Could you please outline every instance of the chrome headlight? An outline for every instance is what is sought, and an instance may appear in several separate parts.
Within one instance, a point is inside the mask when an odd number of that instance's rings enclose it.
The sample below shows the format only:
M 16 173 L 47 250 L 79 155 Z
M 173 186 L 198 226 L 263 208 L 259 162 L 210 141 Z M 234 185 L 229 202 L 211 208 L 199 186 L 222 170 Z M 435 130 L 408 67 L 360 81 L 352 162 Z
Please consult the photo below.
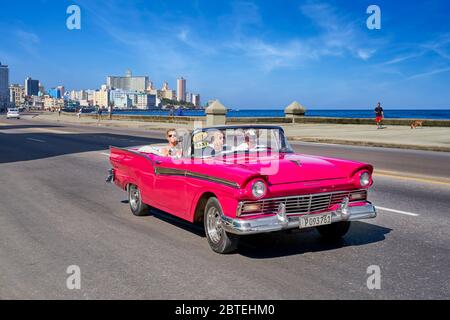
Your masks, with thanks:
M 363 172 L 360 176 L 360 185 L 363 187 L 365 187 L 369 185 L 370 183 L 370 176 L 369 172 L 365 171 L 367 172 Z
M 256 198 L 260 198 L 264 196 L 266 194 L 267 188 L 266 184 L 263 181 L 259 180 L 252 184 L 252 195 Z

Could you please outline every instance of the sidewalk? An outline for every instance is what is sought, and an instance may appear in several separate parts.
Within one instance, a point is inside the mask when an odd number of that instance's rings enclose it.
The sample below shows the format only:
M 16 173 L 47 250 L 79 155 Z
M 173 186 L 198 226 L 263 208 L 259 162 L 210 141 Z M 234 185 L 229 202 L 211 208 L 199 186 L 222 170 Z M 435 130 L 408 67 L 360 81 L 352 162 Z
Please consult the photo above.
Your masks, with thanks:
M 293 125 L 289 124 L 283 126 L 289 138 L 293 140 L 328 143 L 345 144 L 366 146 L 389 147 L 409 149 L 450 152 L 450 128 L 446 127 L 425 127 L 417 129 L 412 129 L 408 126 L 388 126 L 383 129 L 377 129 L 375 125 L 349 125 L 327 124 L 313 124 Z
M 450 128 L 446 127 L 427 127 L 416 129 L 412 129 L 406 126 L 388 126 L 383 129 L 377 129 L 375 125 L 352 125 L 330 124 L 283 124 L 282 126 L 290 140 L 327 143 L 398 148 L 450 152 Z M 34 117 L 33 120 L 37 120 L 85 125 L 136 128 L 148 130 L 164 130 L 170 128 L 187 128 L 192 130 L 194 127 L 194 123 L 185 124 L 163 123 L 155 123 L 139 121 L 123 120 L 101 120 L 99 124 L 95 119 L 64 115 L 59 116 L 56 112 L 55 114 L 42 114 Z M 31 120 L 31 115 L 26 117 Z

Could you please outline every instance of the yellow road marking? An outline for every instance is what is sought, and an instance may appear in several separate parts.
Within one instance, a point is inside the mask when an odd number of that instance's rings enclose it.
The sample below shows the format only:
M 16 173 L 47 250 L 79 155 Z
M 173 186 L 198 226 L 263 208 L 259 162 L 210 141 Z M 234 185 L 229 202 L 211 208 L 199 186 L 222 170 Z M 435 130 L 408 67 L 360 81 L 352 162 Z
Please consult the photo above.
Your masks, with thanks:
M 450 186 L 450 179 L 444 178 L 425 176 L 418 175 L 414 175 L 407 173 L 379 170 L 375 170 L 374 172 L 374 176 L 387 177 L 413 181 L 434 184 L 449 186 Z

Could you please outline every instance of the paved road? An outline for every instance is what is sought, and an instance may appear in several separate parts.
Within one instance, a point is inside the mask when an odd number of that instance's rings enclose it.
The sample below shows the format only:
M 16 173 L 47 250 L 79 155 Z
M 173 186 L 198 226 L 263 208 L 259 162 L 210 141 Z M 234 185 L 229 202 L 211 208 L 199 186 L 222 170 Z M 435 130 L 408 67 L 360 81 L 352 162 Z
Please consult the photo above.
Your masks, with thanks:
M 153 211 L 149 217 L 135 217 L 130 213 L 125 194 L 116 187 L 104 183 L 105 173 L 109 166 L 107 154 L 109 145 L 128 146 L 155 142 L 162 137 L 162 132 L 143 132 L 138 130 L 62 125 L 26 120 L 17 121 L 0 119 L 0 298 L 44 299 L 48 298 L 89 299 L 153 299 L 200 298 L 253 299 L 346 299 L 376 298 L 381 299 L 450 298 L 450 185 L 439 180 L 440 176 L 449 177 L 450 154 L 412 151 L 307 144 L 297 143 L 294 147 L 305 152 L 367 161 L 387 172 L 376 176 L 376 182 L 369 198 L 382 209 L 375 220 L 354 223 L 348 235 L 338 244 L 326 244 L 313 229 L 302 232 L 252 236 L 242 241 L 237 254 L 217 255 L 210 250 L 201 229 L 160 212 Z M 381 290 L 369 290 L 366 285 L 367 267 L 377 264 L 381 269 Z M 66 289 L 67 269 L 72 264 L 81 268 L 81 290 Z M 406 173 L 406 179 L 396 176 Z M 424 176 L 416 179 L 412 173 Z

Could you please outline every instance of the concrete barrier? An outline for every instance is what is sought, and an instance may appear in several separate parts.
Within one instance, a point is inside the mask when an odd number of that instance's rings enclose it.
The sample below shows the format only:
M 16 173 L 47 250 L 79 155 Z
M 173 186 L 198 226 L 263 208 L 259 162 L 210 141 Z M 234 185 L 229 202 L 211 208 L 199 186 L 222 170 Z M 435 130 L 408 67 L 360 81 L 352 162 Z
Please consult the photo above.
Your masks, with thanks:
M 209 126 L 225 125 L 226 123 L 226 116 L 227 110 L 225 106 L 221 104 L 219 100 L 215 100 L 214 102 L 205 109 L 206 119 L 206 125 Z
M 159 116 L 137 115 L 116 115 L 112 114 L 112 120 L 118 120 L 169 123 L 189 124 L 195 122 L 201 122 L 206 123 L 206 117 L 204 116 L 195 117 L 189 116 Z M 366 118 L 342 118 L 320 117 L 311 117 L 306 116 L 295 118 L 295 125 L 308 124 L 348 124 L 375 125 L 374 119 Z M 251 124 L 255 123 L 262 124 L 294 124 L 292 118 L 280 117 L 243 117 L 241 118 L 231 117 L 226 119 L 226 124 Z M 423 119 L 413 118 L 415 119 L 383 119 L 383 125 L 389 125 L 410 126 L 411 122 L 415 120 L 423 120 L 423 127 L 450 127 L 450 120 L 445 120 Z M 94 114 L 82 114 L 82 118 L 98 119 L 98 115 Z M 102 120 L 109 120 L 109 115 L 107 112 L 102 115 Z M 65 115 L 76 116 L 76 113 L 61 112 Z
M 251 124 L 255 123 L 262 124 L 287 124 L 292 123 L 293 119 L 292 118 L 278 117 L 258 117 L 260 118 L 252 117 L 241 117 L 243 118 L 229 117 L 231 118 L 227 118 L 226 123 L 229 124 Z

